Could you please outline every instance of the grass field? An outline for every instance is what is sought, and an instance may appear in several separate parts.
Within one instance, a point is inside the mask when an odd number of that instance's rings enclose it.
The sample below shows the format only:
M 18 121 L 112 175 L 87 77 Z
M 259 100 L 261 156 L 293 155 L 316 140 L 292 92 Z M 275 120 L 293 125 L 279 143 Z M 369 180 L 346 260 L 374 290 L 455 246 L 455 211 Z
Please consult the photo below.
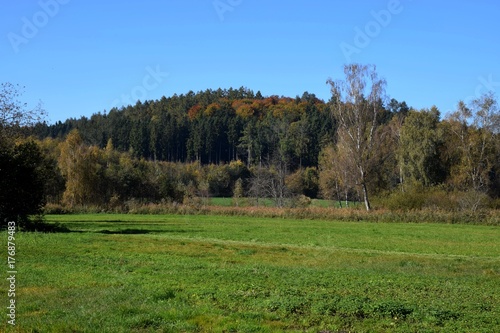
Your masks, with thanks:
M 18 233 L 16 238 L 17 256 L 17 324 L 13 332 L 498 332 L 500 327 L 500 231 L 499 227 L 435 224 L 415 224 L 343 222 L 237 217 L 154 215 L 47 215 L 48 222 L 59 222 L 71 231 L 66 233 Z M 6 316 L 2 315 L 1 331 L 8 331 Z M 7 304 L 3 296 L 1 308 L 6 309 Z M 3 279 L 2 291 L 8 283 Z

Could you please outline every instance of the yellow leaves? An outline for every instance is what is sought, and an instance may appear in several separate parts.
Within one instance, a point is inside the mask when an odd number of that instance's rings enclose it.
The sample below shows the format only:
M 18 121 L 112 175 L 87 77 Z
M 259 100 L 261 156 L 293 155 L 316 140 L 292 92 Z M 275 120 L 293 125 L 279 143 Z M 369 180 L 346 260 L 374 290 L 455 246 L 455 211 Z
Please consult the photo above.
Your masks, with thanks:
M 210 116 L 214 114 L 219 108 L 220 110 L 220 105 L 217 103 L 213 103 L 209 105 L 208 106 L 204 112 L 204 113 L 206 116 Z
M 230 167 L 233 168 L 242 168 L 246 167 L 245 163 L 243 162 L 239 159 L 238 160 L 234 160 L 230 162 Z
M 306 111 L 307 103 L 303 102 L 297 103 L 294 99 L 288 98 L 282 98 L 278 100 L 278 103 L 270 107 L 270 109 L 274 117 L 279 118 L 289 117 L 294 118 L 299 118 Z
M 254 115 L 256 108 L 256 104 L 252 100 L 246 99 L 242 99 L 244 100 L 236 100 L 231 104 L 232 108 L 236 111 L 236 115 L 240 117 L 245 119 L 250 117 Z
M 74 129 L 68 135 L 65 142 L 70 147 L 76 147 L 83 144 L 83 140 L 78 130 Z
M 241 117 L 245 119 L 250 117 L 254 115 L 254 110 L 251 105 L 245 104 L 243 104 L 236 109 L 236 114 Z
M 70 206 L 78 205 L 90 202 L 94 202 L 100 198 L 96 198 L 96 189 L 99 185 L 98 173 L 101 168 L 100 164 L 103 156 L 103 151 L 95 146 L 88 147 L 83 144 L 83 140 L 77 130 L 73 130 L 67 137 L 61 146 L 61 154 L 58 161 L 61 172 L 66 179 L 66 189 L 63 195 L 63 201 Z

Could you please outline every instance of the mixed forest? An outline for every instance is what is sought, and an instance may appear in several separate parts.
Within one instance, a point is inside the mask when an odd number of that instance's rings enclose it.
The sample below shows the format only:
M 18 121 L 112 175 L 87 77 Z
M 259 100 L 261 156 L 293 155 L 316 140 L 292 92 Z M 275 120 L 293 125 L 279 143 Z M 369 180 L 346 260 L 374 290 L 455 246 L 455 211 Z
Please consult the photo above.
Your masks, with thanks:
M 367 211 L 379 207 L 397 210 L 437 209 L 474 211 L 498 207 L 500 192 L 500 113 L 495 94 L 487 93 L 471 101 L 457 101 L 456 111 L 444 115 L 435 107 L 419 110 L 385 95 L 385 81 L 378 77 L 374 66 L 345 65 L 345 77 L 340 80 L 327 80 L 332 92 L 330 101 L 323 101 L 308 91 L 297 97 L 266 96 L 245 88 L 208 90 L 164 97 L 79 118 L 49 124 L 44 121 L 42 109 L 26 110 L 16 86 L 4 82 L 0 96 L 0 189 L 1 220 L 18 218 L 43 211 L 44 207 L 57 207 L 68 210 L 84 207 L 98 207 L 103 210 L 126 210 L 132 204 L 190 205 L 210 197 L 232 197 L 235 205 L 256 205 L 268 198 L 278 207 L 304 206 L 314 198 L 333 200 L 345 206 L 358 201 Z M 15 206 L 29 200 L 33 201 L 31 210 Z

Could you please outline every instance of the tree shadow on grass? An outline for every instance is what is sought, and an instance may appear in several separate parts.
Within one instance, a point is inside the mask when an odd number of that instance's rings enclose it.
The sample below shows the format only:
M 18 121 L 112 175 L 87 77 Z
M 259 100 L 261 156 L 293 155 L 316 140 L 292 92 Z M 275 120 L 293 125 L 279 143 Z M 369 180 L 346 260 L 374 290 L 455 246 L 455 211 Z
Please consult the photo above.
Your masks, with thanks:
M 132 229 L 110 230 L 107 229 L 95 231 L 87 230 L 72 230 L 65 226 L 61 224 L 57 223 L 38 223 L 35 225 L 27 227 L 23 227 L 23 231 L 30 232 L 53 233 L 93 233 L 113 235 L 140 235 L 151 234 L 174 233 L 192 233 L 199 232 L 199 230 L 158 230 L 136 229 Z
M 42 217 L 36 217 L 35 219 L 21 222 L 21 230 L 27 232 L 56 233 L 90 233 L 111 234 L 134 235 L 154 234 L 171 233 L 193 233 L 202 231 L 202 229 L 192 229 L 188 230 L 184 229 L 160 229 L 156 230 L 131 228 L 124 229 L 110 230 L 106 229 L 97 231 L 93 230 L 72 230 L 65 225 L 58 222 L 53 223 L 45 221 Z M 113 223 L 118 223 L 123 221 L 113 221 Z
M 74 232 L 65 226 L 59 223 L 49 223 L 45 221 L 39 221 L 32 221 L 24 222 L 21 229 L 24 231 L 29 232 L 55 233 L 67 233 Z
M 125 229 L 123 230 L 114 230 L 112 231 L 108 230 L 104 230 L 98 231 L 98 233 L 105 234 L 123 234 L 127 235 L 140 234 L 149 234 L 153 232 L 149 230 L 139 229 Z
M 103 230 L 97 231 L 97 233 L 106 234 L 115 234 L 132 235 L 137 234 L 135 235 L 146 234 L 151 234 L 172 233 L 193 233 L 201 231 L 199 230 L 185 230 L 181 229 L 177 230 L 158 230 L 136 229 L 132 229 L 112 230 L 108 230 L 107 229 Z

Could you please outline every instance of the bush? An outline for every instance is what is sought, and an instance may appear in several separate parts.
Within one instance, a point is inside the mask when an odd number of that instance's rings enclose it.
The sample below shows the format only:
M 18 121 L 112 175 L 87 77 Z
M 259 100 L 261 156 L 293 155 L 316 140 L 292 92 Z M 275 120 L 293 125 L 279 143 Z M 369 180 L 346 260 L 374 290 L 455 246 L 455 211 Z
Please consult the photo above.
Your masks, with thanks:
M 30 223 L 30 216 L 42 214 L 45 201 L 46 192 L 45 185 L 47 178 L 46 162 L 42 152 L 38 144 L 31 140 L 18 143 L 11 142 L 6 138 L 0 137 L 0 226 L 6 226 L 8 221 L 16 221 L 18 226 Z
M 311 198 L 308 197 L 302 194 L 303 195 L 298 196 L 295 201 L 295 205 L 300 208 L 305 208 L 310 206 L 312 202 Z
M 489 209 L 500 210 L 500 198 L 495 198 L 497 199 L 491 199 L 489 202 L 489 207 L 488 207 Z
M 71 211 L 61 204 L 47 203 L 44 208 L 44 214 L 57 214 L 55 215 L 69 214 Z
M 407 192 L 396 191 L 390 194 L 385 198 L 377 198 L 376 202 L 382 207 L 394 211 L 402 211 L 406 212 L 420 210 L 439 210 L 453 212 L 453 211 L 472 212 L 478 212 L 491 206 L 492 200 L 484 193 L 475 191 L 461 192 L 448 192 L 440 188 L 424 188 L 420 186 L 410 188 Z
M 316 198 L 318 194 L 319 188 L 319 181 L 318 172 L 316 168 L 309 167 L 305 169 L 299 169 L 295 172 L 287 176 L 285 181 L 288 188 L 292 194 L 303 195 Z
M 244 196 L 244 191 L 243 182 L 241 178 L 237 178 L 239 179 L 235 182 L 235 184 L 233 188 L 233 204 L 238 207 L 239 206 L 242 204 L 242 200 Z
M 466 192 L 462 192 L 457 195 L 457 203 L 460 210 L 465 211 L 470 211 L 475 212 L 482 209 L 486 208 L 487 205 L 490 199 L 485 193 L 474 191 L 470 191 Z
M 295 172 L 291 174 L 286 176 L 285 182 L 287 186 L 291 193 L 296 195 L 303 194 L 305 186 L 304 181 L 304 169 L 300 169 Z
M 387 208 L 394 211 L 395 210 L 409 211 L 412 210 L 421 210 L 427 202 L 427 194 L 425 193 L 414 190 L 407 192 L 395 192 L 389 195 L 387 199 L 382 201 L 382 204 Z
M 213 164 L 203 167 L 203 175 L 200 174 L 202 179 L 197 180 L 200 185 L 203 182 L 207 182 L 208 186 L 209 193 L 214 196 L 219 196 L 221 195 L 226 196 L 230 195 L 231 191 L 230 182 L 230 174 L 228 170 L 228 166 L 224 165 L 216 165 Z

